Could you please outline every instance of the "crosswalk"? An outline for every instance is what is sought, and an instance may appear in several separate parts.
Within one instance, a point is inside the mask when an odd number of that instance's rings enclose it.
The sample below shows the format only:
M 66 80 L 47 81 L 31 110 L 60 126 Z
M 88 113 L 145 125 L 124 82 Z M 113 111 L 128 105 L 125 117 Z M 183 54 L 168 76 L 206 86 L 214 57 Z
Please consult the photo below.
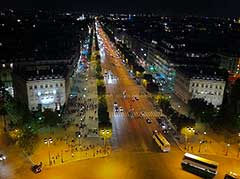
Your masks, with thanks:
M 144 112 L 144 115 L 141 114 L 141 112 L 134 112 L 130 113 L 126 111 L 122 112 L 116 112 L 112 113 L 112 117 L 126 117 L 141 118 L 154 118 L 159 117 L 161 116 L 161 112 L 156 111 L 152 111 Z

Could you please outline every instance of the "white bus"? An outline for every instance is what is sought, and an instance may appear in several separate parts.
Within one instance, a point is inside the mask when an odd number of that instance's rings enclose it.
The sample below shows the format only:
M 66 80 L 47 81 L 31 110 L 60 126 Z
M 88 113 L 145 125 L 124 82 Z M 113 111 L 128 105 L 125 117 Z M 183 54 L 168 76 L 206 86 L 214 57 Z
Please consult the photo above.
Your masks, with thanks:
M 183 169 L 195 174 L 196 174 L 202 177 L 207 178 L 213 178 L 217 173 L 218 163 L 214 161 L 209 160 L 195 155 L 189 153 L 185 153 L 181 164 Z
M 154 131 L 153 134 L 153 136 L 152 136 L 155 141 L 161 149 L 163 152 L 169 152 L 170 150 L 170 145 L 168 141 L 166 139 L 160 132 L 156 131 Z

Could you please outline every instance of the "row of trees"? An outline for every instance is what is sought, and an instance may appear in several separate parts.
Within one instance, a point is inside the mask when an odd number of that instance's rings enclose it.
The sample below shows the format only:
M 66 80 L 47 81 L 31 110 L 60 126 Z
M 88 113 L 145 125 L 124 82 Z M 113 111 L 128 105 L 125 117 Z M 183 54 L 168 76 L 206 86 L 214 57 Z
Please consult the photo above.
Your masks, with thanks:
M 108 109 L 107 105 L 106 94 L 106 87 L 104 83 L 104 78 L 102 74 L 102 70 L 101 65 L 99 52 L 97 50 L 100 48 L 96 48 L 96 53 L 93 57 L 96 65 L 97 90 L 98 98 L 98 111 L 99 127 L 100 131 L 102 129 L 106 130 L 104 129 L 110 130 L 112 127 L 112 125 L 110 121 Z M 95 34 L 95 41 L 96 47 L 98 47 L 97 38 Z
M 159 94 L 155 96 L 155 100 L 158 105 L 163 111 L 163 113 L 170 117 L 173 124 L 177 129 L 179 131 L 184 127 L 190 126 L 194 126 L 195 124 L 195 120 L 192 118 L 186 116 L 179 113 L 171 107 L 169 98 L 163 95 Z

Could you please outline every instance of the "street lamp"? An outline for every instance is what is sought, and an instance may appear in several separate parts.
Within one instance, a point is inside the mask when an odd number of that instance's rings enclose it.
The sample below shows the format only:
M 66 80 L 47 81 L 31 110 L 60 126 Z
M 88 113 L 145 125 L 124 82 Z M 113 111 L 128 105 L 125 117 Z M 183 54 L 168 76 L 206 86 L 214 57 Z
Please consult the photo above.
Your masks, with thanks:
M 181 135 L 182 133 L 185 137 L 185 149 L 187 149 L 187 146 L 188 138 L 192 137 L 195 133 L 195 129 L 191 127 L 185 127 L 181 129 Z
M 81 134 L 78 134 L 79 144 L 80 147 L 80 142 Z
M 104 146 L 106 149 L 106 140 L 107 138 L 111 138 L 112 134 L 112 132 L 110 130 L 106 129 L 101 129 L 100 131 L 100 135 L 103 137 L 104 141 Z
M 225 154 L 227 157 L 229 150 L 230 144 L 228 142 L 227 147 L 226 154 Z
M 240 136 L 240 133 L 238 133 L 238 138 L 239 136 L 238 141 L 238 152 L 237 157 L 239 157 L 240 149 L 240 138 L 239 140 Z
M 201 146 L 203 142 L 204 141 L 200 141 L 199 144 L 199 148 L 198 152 L 202 151 L 201 150 Z
M 203 140 L 205 140 L 206 132 L 205 130 L 204 132 L 203 135 L 204 133 Z
M 51 143 L 53 143 L 53 141 L 51 137 L 47 138 L 45 138 L 44 141 L 44 143 L 48 145 L 48 151 L 49 161 L 49 165 L 51 165 L 50 153 L 50 149 L 49 148 Z

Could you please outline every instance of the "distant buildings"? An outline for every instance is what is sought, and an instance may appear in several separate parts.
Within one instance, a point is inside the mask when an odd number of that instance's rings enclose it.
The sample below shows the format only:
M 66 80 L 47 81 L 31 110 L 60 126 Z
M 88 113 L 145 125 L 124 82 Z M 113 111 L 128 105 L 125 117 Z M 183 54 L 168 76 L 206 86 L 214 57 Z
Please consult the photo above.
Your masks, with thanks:
M 218 54 L 218 59 L 220 59 L 220 68 L 228 70 L 228 74 L 229 73 L 231 77 L 235 77 L 239 78 L 240 76 L 240 53 L 239 55 L 229 54 Z
M 205 74 L 205 68 L 210 68 L 217 72 L 219 68 L 227 70 L 230 76 L 239 77 L 240 63 L 239 59 L 240 55 L 240 33 L 239 35 L 240 24 L 233 19 L 229 18 L 196 17 L 192 16 L 176 17 L 152 15 L 134 15 L 129 18 L 125 15 L 121 14 L 115 15 L 111 14 L 110 16 L 101 19 L 101 23 L 110 36 L 112 36 L 116 43 L 121 46 L 130 49 L 137 63 L 145 69 L 145 73 L 152 74 L 155 83 L 157 83 L 161 92 L 166 93 L 176 93 L 186 104 L 188 100 L 194 98 L 202 98 L 216 107 L 222 104 L 222 101 L 226 78 L 222 76 Z M 196 73 L 186 77 L 184 73 L 175 71 L 183 68 L 196 68 L 203 69 L 202 74 Z
M 0 13 L 0 70 L 1 68 L 0 78 L 6 89 L 16 97 L 27 102 L 30 110 L 34 110 L 49 108 L 55 110 L 59 110 L 67 101 L 71 86 L 71 78 L 73 75 L 77 66 L 80 55 L 80 50 L 85 50 L 86 46 L 83 45 L 89 34 L 93 20 L 87 16 L 76 13 L 70 13 L 35 10 L 37 11 L 23 11 L 5 10 Z

